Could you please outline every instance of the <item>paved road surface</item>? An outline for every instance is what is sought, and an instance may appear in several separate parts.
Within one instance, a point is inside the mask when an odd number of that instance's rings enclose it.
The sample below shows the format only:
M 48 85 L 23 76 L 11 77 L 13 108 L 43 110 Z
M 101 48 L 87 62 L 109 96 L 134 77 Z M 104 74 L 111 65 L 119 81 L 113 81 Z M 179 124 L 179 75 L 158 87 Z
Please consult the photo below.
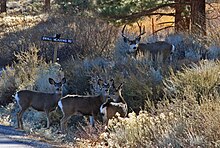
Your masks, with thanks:
M 26 134 L 25 132 L 16 130 L 13 128 L 9 126 L 6 126 L 0 125 L 0 148 L 46 148 L 55 147 L 46 143 L 41 142 L 28 138 L 25 136 Z
M 8 138 L 4 135 L 0 134 L 0 147 L 3 148 L 32 148 L 34 147 L 30 146 L 27 144 L 20 142 L 18 142 Z

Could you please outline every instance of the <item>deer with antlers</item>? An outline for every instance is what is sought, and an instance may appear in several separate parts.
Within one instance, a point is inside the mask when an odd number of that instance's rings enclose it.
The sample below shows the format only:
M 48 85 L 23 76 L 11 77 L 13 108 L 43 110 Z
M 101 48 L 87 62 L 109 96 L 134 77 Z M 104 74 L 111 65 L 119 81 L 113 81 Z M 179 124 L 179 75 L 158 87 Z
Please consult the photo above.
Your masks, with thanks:
M 20 109 L 17 114 L 17 118 L 18 126 L 19 129 L 24 129 L 23 126 L 23 124 L 22 117 L 25 111 L 30 107 L 31 107 L 38 111 L 43 111 L 46 113 L 47 119 L 47 128 L 49 128 L 50 124 L 49 113 L 54 110 L 56 109 L 57 105 L 58 102 L 61 97 L 62 93 L 62 87 L 65 82 L 66 84 L 66 79 L 64 78 L 59 82 L 58 83 L 56 82 L 51 78 L 49 78 L 49 83 L 55 87 L 55 92 L 53 93 L 48 93 L 36 91 L 27 90 L 23 90 L 16 92 L 15 96 L 12 96 L 15 98 Z
M 138 22 L 137 22 L 139 29 L 140 33 L 139 34 L 134 40 L 130 40 L 129 38 L 124 35 L 124 31 L 126 27 L 126 25 L 125 24 L 122 30 L 122 36 L 124 40 L 124 42 L 128 44 L 129 46 L 128 52 L 127 53 L 132 55 L 136 58 L 140 55 L 144 55 L 142 56 L 146 57 L 152 61 L 158 63 L 163 63 L 169 58 L 170 61 L 172 61 L 172 55 L 175 49 L 174 45 L 171 44 L 164 41 L 158 41 L 154 43 L 140 43 L 141 37 L 143 35 L 147 32 L 145 32 L 145 26 L 142 32 L 141 24 L 140 26 Z

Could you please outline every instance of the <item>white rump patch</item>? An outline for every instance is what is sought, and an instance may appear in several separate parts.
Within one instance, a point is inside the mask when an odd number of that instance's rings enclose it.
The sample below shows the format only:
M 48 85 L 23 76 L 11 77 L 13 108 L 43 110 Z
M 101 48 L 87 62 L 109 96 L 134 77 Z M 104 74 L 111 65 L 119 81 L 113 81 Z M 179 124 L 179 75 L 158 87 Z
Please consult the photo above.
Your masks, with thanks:
M 62 102 L 60 99 L 58 102 L 58 105 L 63 113 L 64 114 Z
M 175 50 L 175 47 L 172 43 L 172 48 L 170 58 L 171 63 L 173 59 L 173 57 L 172 57 Z
M 175 47 L 172 43 L 172 48 L 171 53 L 173 53 L 175 51 Z
M 14 97 L 20 109 L 22 109 L 22 108 L 19 102 L 20 99 L 18 95 L 18 93 L 17 91 Z

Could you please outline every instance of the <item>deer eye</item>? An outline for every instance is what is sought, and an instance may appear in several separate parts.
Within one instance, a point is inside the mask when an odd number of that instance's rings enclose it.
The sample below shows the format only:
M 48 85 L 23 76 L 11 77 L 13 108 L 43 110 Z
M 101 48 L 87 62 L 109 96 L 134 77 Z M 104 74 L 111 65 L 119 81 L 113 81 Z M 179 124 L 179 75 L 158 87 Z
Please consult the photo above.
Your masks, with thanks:
M 141 38 L 142 37 L 137 37 L 135 40 L 138 42 L 140 42 Z
M 128 42 L 130 46 L 131 45 L 134 43 L 131 41 Z

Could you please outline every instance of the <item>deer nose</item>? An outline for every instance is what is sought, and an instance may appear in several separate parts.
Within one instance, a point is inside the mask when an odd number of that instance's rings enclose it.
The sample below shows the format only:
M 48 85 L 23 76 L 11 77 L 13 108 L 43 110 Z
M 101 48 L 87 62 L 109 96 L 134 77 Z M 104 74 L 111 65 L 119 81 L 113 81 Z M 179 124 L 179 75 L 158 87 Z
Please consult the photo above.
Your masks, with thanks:
M 56 88 L 56 91 L 61 91 L 61 88 Z
M 137 50 L 137 46 L 134 46 L 133 49 L 136 50 Z

